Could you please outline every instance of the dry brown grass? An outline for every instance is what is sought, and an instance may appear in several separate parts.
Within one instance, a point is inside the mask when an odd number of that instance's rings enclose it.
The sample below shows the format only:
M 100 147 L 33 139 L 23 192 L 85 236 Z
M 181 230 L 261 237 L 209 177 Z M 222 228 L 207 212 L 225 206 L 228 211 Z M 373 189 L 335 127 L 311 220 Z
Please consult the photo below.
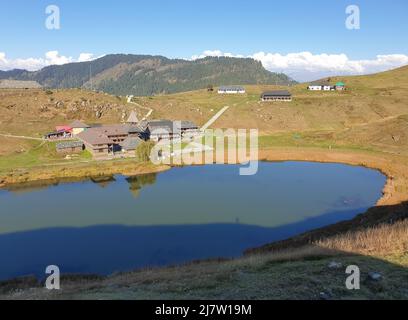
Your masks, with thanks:
M 129 113 L 130 109 L 134 109 L 134 107 L 129 106 L 123 98 L 101 93 L 77 89 L 51 90 L 48 91 L 39 89 L 21 90 L 20 89 L 10 90 L 0 90 L 0 133 L 8 133 L 16 135 L 23 135 L 40 137 L 47 132 L 54 129 L 56 125 L 69 124 L 72 120 L 77 119 L 83 120 L 90 123 L 109 123 L 121 121 L 122 112 Z
M 408 219 L 391 225 L 389 224 L 384 224 L 377 227 L 355 232 L 349 232 L 345 234 L 321 240 L 315 243 L 316 246 L 327 249 L 355 254 L 360 254 L 368 256 L 383 257 L 391 255 L 400 255 L 408 252 Z

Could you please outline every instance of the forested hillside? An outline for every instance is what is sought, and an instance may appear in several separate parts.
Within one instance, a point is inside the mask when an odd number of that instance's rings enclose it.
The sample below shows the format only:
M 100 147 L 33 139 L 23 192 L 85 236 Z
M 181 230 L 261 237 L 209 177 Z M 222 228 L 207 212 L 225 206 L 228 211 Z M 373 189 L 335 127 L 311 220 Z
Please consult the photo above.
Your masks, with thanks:
M 0 72 L 0 79 L 33 80 L 38 82 L 45 87 L 56 88 L 78 88 L 83 87 L 103 91 L 117 95 L 130 95 L 147 96 L 168 93 L 174 93 L 205 88 L 209 85 L 217 86 L 221 85 L 246 84 L 278 84 L 287 85 L 295 82 L 284 74 L 272 73 L 263 68 L 261 63 L 248 58 L 210 57 L 193 61 L 176 59 L 170 59 L 160 56 L 132 55 L 116 54 L 118 55 L 108 55 L 91 62 L 72 63 L 59 66 L 50 66 L 34 72 L 30 72 L 23 70 L 14 70 L 6 72 Z

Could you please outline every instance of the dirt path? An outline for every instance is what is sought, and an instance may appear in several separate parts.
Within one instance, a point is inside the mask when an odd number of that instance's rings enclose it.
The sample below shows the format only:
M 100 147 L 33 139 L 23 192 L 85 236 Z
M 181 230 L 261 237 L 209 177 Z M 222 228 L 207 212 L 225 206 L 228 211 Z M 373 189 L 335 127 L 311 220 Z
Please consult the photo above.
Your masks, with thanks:
M 132 102 L 133 96 L 128 96 L 127 99 L 127 103 L 135 105 L 140 108 L 148 111 L 146 115 L 140 120 L 143 121 L 144 121 L 148 119 L 152 114 L 154 110 L 153 109 L 142 106 L 139 104 L 133 101 Z
M 205 131 L 207 129 L 221 117 L 224 113 L 225 112 L 229 109 L 229 106 L 226 106 L 223 108 L 218 112 L 201 128 L 201 131 Z
M 28 140 L 43 141 L 45 140 L 41 138 L 40 138 L 25 136 L 20 136 L 8 134 L 0 134 L 0 136 L 8 138 L 24 139 Z

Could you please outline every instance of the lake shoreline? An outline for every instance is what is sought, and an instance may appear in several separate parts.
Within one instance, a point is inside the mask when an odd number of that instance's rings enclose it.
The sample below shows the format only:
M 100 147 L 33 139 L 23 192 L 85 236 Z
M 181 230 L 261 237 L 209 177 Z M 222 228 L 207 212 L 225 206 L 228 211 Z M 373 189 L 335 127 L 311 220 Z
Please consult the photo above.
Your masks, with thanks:
M 383 190 L 383 195 L 378 201 L 377 206 L 386 205 L 394 205 L 408 200 L 408 175 L 403 173 L 408 171 L 408 165 L 403 163 L 405 157 L 399 157 L 388 154 L 371 153 L 351 150 L 340 151 L 334 150 L 326 150 L 318 148 L 272 148 L 259 150 L 259 161 L 271 162 L 294 161 L 329 163 L 335 163 L 362 167 L 377 170 L 388 178 Z M 0 188 L 6 188 L 12 186 L 17 186 L 26 183 L 62 179 L 82 179 L 115 175 L 134 176 L 138 175 L 163 172 L 178 166 L 161 165 L 157 166 L 150 163 L 136 163 L 129 161 L 107 161 L 105 162 L 96 162 L 91 165 L 79 165 L 75 164 L 66 166 L 62 168 L 52 167 L 38 167 L 30 169 L 17 169 L 2 176 L 0 174 Z
M 408 201 L 408 164 L 403 163 L 405 158 L 394 155 L 352 150 L 327 150 L 315 148 L 279 148 L 261 149 L 257 160 L 267 162 L 283 162 L 292 161 L 326 163 L 334 163 L 357 166 L 380 171 L 387 179 L 382 192 L 382 197 L 378 200 L 376 205 L 361 215 L 374 210 L 380 210 L 385 207 L 398 205 Z M 92 165 L 70 166 L 63 168 L 48 167 L 23 170 L 17 170 L 13 173 L 0 178 L 0 189 L 22 186 L 26 184 L 50 181 L 66 180 L 79 181 L 85 179 L 117 175 L 132 176 L 163 172 L 179 166 L 161 165 L 157 166 L 150 163 L 136 163 L 132 161 L 118 161 L 98 162 Z M 336 230 L 332 228 L 335 224 L 316 230 L 318 234 L 325 234 L 325 229 Z M 245 253 L 258 251 L 254 248 Z M 194 164 L 199 167 L 202 164 Z M 284 244 L 290 243 L 290 239 Z
M 406 217 L 408 210 L 408 176 L 408 164 L 403 163 L 404 157 L 356 151 L 338 151 L 318 149 L 274 148 L 259 150 L 259 161 L 272 162 L 297 161 L 328 163 L 337 163 L 368 168 L 378 170 L 388 178 L 383 190 L 383 195 L 378 201 L 377 205 L 362 213 L 351 220 L 329 225 L 318 229 L 312 230 L 300 235 L 292 237 L 286 240 L 274 242 L 261 247 L 249 249 L 243 252 L 243 258 L 195 261 L 184 265 L 219 264 L 229 260 L 237 261 L 253 256 L 260 256 L 278 253 L 285 250 L 295 250 L 303 247 L 316 240 L 328 238 L 332 236 L 363 229 L 398 220 Z M 73 177 L 69 175 L 70 171 L 57 172 L 53 171 L 48 177 L 46 173 L 30 175 L 30 170 L 25 174 L 25 178 L 19 183 L 9 183 L 10 179 L 3 187 L 15 186 L 24 182 L 32 182 L 42 180 L 37 178 L 87 178 L 97 176 L 105 176 L 110 174 L 136 175 L 162 172 L 172 168 L 168 166 L 154 166 L 150 164 L 144 164 L 124 163 L 123 167 L 110 164 L 98 165 L 96 169 L 102 169 L 102 172 L 80 170 L 80 174 L 88 173 L 82 176 L 77 175 Z M 78 281 L 78 286 L 87 274 L 69 275 L 70 280 L 74 282 Z M 174 267 L 168 266 L 154 269 L 150 272 L 171 271 Z M 16 282 L 16 278 L 0 282 L 3 287 Z M 101 277 L 103 279 L 108 279 L 113 276 Z M 29 288 L 34 283 L 31 278 Z M 131 274 L 139 271 L 133 271 L 128 274 Z

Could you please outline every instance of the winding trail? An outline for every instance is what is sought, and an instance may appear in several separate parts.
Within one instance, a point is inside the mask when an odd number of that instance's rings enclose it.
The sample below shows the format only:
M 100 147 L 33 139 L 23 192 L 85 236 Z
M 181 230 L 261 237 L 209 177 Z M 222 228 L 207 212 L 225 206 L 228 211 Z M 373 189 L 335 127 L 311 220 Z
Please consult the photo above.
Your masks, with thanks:
M 130 95 L 132 96 L 127 96 L 127 103 L 136 105 L 136 106 L 140 108 L 148 111 L 146 115 L 141 119 L 141 121 L 145 121 L 146 120 L 150 117 L 154 110 L 150 108 L 142 106 L 139 104 L 133 101 L 132 100 L 134 96 Z
M 0 136 L 8 138 L 24 139 L 28 140 L 43 141 L 45 140 L 43 138 L 39 138 L 26 136 L 20 136 L 8 134 L 0 134 Z

